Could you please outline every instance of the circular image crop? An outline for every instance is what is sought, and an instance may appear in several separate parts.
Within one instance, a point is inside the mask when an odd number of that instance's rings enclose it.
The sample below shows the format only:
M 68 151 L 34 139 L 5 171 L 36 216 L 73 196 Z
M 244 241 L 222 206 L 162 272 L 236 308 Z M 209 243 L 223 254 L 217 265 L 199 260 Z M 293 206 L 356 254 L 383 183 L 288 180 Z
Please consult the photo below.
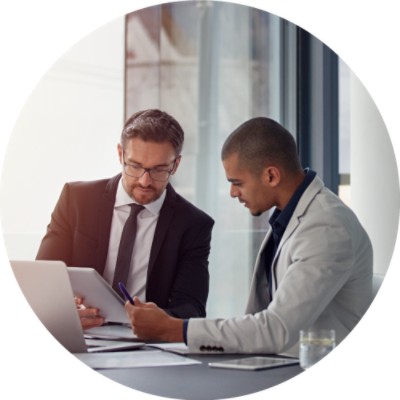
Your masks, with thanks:
M 378 92 L 372 83 L 368 88 L 337 49 L 324 44 L 312 31 L 266 9 L 264 4 L 244 4 L 216 1 L 181 1 L 150 5 L 124 13 L 82 38 L 53 63 L 25 100 L 8 141 L 4 140 L 4 157 L 1 174 L 0 210 L 4 249 L 5 304 L 15 300 L 14 311 L 6 311 L 6 320 L 19 330 L 10 339 L 28 355 L 24 369 L 36 394 L 46 393 L 49 380 L 70 395 L 133 395 L 145 398 L 208 399 L 261 396 L 309 390 L 311 382 L 328 385 L 327 374 L 336 373 L 348 384 L 347 359 L 366 359 L 364 354 L 390 354 L 391 322 L 383 318 L 389 308 L 381 302 L 391 285 L 399 218 L 400 193 L 394 141 L 372 95 Z M 243 129 L 243 123 L 265 117 L 290 134 L 291 142 L 264 156 L 262 140 L 253 146 L 233 141 L 231 133 Z M 144 204 L 132 231 L 124 275 L 115 275 L 132 201 Z M 329 329 L 329 342 L 317 339 L 319 351 L 324 344 L 322 358 L 315 354 L 315 328 Z M 383 334 L 375 325 L 387 327 L 382 352 L 372 339 Z M 358 383 L 369 373 L 360 361 Z M 301 333 L 308 339 L 299 344 L 300 332 L 313 327 L 313 333 Z M 121 293 L 116 280 L 124 282 L 127 294 Z M 15 352 L 10 349 L 9 364 L 15 366 Z M 250 139 L 259 124 L 245 131 Z M 291 360 L 289 365 L 277 365 L 278 359 Z M 153 112 L 136 117 L 143 109 Z M 294 142 L 296 155 L 287 147 Z M 297 156 L 301 169 L 295 174 Z

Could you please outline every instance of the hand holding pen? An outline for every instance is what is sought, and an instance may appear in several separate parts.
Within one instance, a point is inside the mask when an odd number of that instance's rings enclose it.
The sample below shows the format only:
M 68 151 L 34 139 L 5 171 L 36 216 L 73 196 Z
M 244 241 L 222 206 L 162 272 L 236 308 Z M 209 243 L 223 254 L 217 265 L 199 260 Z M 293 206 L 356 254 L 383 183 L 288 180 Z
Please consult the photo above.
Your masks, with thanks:
M 136 306 L 140 306 L 150 308 L 155 308 L 157 307 L 156 304 L 151 302 L 147 303 L 142 303 L 137 296 L 136 298 L 135 296 L 135 301 L 131 296 L 122 282 L 119 282 L 118 285 L 120 290 L 124 296 L 127 301 L 132 305 Z
M 119 282 L 118 285 L 120 290 L 124 296 L 127 301 L 129 301 L 130 304 L 135 305 L 133 298 L 131 297 L 126 288 L 122 282 Z
M 160 308 L 154 303 L 150 302 L 146 303 L 141 303 L 138 297 L 132 298 L 121 281 L 119 284 L 119 288 L 126 299 L 125 309 L 130 319 L 133 332 L 137 337 L 146 340 L 154 340 L 183 342 L 183 320 L 169 316 L 165 311 Z

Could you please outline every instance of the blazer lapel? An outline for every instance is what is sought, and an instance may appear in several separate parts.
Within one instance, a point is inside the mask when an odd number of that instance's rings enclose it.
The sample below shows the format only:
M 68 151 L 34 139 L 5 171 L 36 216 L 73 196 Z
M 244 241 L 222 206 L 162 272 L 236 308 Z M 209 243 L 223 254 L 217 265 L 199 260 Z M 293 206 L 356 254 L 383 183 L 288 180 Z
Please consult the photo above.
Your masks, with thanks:
M 291 218 L 282 238 L 280 242 L 272 263 L 273 276 L 275 277 L 275 271 L 277 262 L 281 249 L 285 243 L 290 237 L 297 228 L 299 226 L 301 217 L 305 214 L 309 206 L 317 194 L 323 189 L 324 185 L 318 176 L 316 176 L 304 193 L 299 202 Z M 276 279 L 273 279 L 273 290 L 276 290 Z
M 149 261 L 148 272 L 148 276 L 152 271 L 159 252 L 163 244 L 172 220 L 173 219 L 176 202 L 176 193 L 170 184 L 167 184 L 167 191 L 163 206 L 161 208 L 156 227 L 152 244 Z
M 250 288 L 246 309 L 246 313 L 254 313 L 259 311 L 267 307 L 268 303 L 268 284 L 264 266 L 261 261 L 263 259 L 262 254 L 266 245 L 268 241 L 271 236 L 272 232 L 271 227 L 267 232 L 261 245 L 256 258 L 254 270 L 251 283 Z
M 304 193 L 300 199 L 298 204 L 292 216 L 281 240 L 275 256 L 274 262 L 280 251 L 283 245 L 297 228 L 300 222 L 301 217 L 305 214 L 309 206 L 317 194 L 323 189 L 324 185 L 322 181 L 316 176 Z
M 109 242 L 111 227 L 113 213 L 116 194 L 118 184 L 121 174 L 118 175 L 110 179 L 105 188 L 105 190 L 100 201 L 100 205 L 98 211 L 99 230 L 98 233 L 98 244 L 96 266 L 97 271 L 102 275 L 104 271 L 106 259 L 108 251 Z

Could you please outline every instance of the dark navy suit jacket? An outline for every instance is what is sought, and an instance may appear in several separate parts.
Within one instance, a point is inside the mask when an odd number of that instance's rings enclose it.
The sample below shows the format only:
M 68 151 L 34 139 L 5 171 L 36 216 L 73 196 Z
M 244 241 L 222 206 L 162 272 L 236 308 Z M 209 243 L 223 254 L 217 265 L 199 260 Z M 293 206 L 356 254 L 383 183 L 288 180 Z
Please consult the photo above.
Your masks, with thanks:
M 168 183 L 166 197 L 160 212 L 151 249 L 146 284 L 146 301 L 154 302 L 170 314 L 179 318 L 200 317 L 205 316 L 209 285 L 208 259 L 210 250 L 211 232 L 214 223 L 213 219 L 177 194 Z M 51 221 L 39 248 L 36 258 L 43 260 L 62 260 L 69 266 L 93 267 L 102 275 L 105 267 L 116 192 L 120 174 L 112 178 L 87 182 L 75 182 L 65 184 L 51 217 Z

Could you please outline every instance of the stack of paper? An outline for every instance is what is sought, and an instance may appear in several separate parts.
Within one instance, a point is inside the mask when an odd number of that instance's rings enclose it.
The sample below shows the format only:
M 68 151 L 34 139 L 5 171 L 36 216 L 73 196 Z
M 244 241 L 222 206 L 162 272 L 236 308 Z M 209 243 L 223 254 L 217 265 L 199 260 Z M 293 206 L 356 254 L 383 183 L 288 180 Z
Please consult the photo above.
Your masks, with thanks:
M 92 354 L 86 353 L 74 354 L 78 359 L 90 367 L 94 369 L 130 368 L 137 367 L 146 367 L 169 366 L 188 365 L 201 364 L 201 362 L 172 353 L 159 350 L 137 350 L 135 351 L 104 353 Z

